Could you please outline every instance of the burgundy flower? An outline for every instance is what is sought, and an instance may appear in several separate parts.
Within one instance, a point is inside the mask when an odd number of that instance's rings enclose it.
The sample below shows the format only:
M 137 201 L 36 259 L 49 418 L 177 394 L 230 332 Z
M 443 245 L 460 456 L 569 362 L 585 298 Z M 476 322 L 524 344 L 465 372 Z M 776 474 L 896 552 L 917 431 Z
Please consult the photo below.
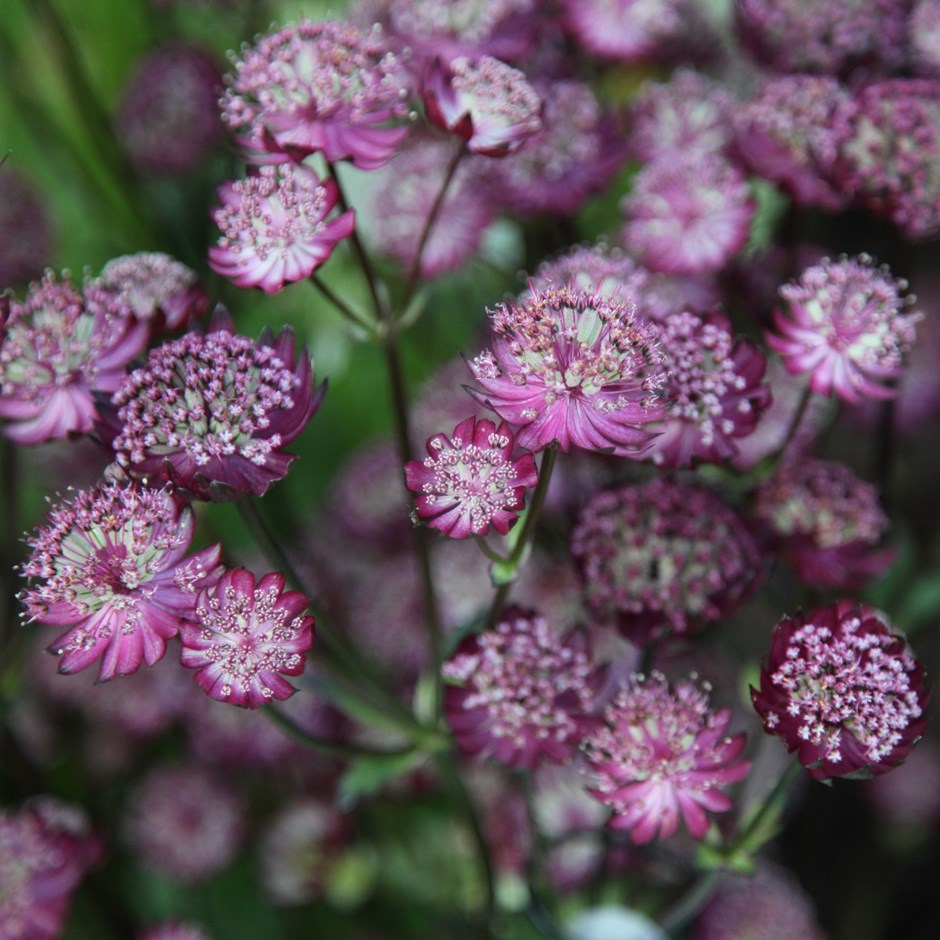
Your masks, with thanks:
M 239 567 L 225 573 L 215 586 L 202 592 L 190 617 L 180 628 L 182 647 L 181 663 L 186 667 L 196 669 L 195 680 L 211 698 L 248 708 L 256 708 L 271 701 L 288 699 L 297 690 L 283 676 L 299 676 L 304 670 L 305 656 L 312 643 L 314 618 L 303 613 L 309 605 L 309 598 L 297 591 L 285 591 L 285 577 L 278 573 L 267 574 L 257 582 L 251 572 Z
M 157 490 L 143 486 L 106 483 L 53 506 L 48 521 L 29 539 L 30 555 L 20 570 L 31 582 L 21 594 L 30 621 L 71 628 L 52 643 L 50 650 L 61 657 L 59 671 L 67 674 L 82 670 L 101 658 L 98 682 L 135 672 L 144 661 L 150 667 L 165 655 L 167 640 L 177 634 L 181 617 L 194 607 L 198 588 L 214 580 L 220 552 L 218 544 L 185 558 L 193 537 L 194 521 L 192 509 L 181 506 L 168 489 Z
M 866 777 L 886 773 L 904 760 L 925 729 L 927 696 L 924 689 L 924 667 L 912 653 L 905 639 L 893 630 L 880 613 L 847 599 L 825 607 L 784 619 L 775 628 L 768 657 L 762 665 L 759 689 L 751 689 L 752 699 L 768 733 L 778 735 L 814 779 L 825 780 L 835 777 Z
M 416 495 L 416 512 L 419 519 L 451 538 L 466 538 L 471 535 L 486 536 L 491 525 L 504 536 L 514 524 L 524 506 L 525 490 L 536 485 L 537 473 L 533 456 L 529 452 L 513 460 L 514 436 L 505 421 L 497 427 L 493 422 L 471 416 L 456 426 L 450 437 L 443 433 L 432 436 L 426 445 L 429 456 L 422 461 L 412 461 L 405 465 L 405 480 L 407 488 Z

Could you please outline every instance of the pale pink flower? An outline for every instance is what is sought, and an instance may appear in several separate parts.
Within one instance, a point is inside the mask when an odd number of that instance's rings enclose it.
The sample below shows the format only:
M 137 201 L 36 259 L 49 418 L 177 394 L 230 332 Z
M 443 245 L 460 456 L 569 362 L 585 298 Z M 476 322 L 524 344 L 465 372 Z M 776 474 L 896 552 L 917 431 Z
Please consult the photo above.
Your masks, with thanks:
M 627 62 L 635 62 L 651 58 L 678 39 L 684 34 L 689 13 L 689 0 L 563 0 L 562 7 L 565 24 L 578 43 L 598 57 Z

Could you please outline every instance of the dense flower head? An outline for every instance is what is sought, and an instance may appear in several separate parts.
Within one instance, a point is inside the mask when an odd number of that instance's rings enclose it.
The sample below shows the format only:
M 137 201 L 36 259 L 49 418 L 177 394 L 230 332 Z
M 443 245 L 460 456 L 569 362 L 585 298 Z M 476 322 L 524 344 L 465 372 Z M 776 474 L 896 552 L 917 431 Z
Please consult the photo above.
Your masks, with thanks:
M 58 282 L 49 271 L 40 282 L 31 283 L 23 301 L 10 300 L 5 323 L 0 323 L 0 418 L 8 419 L 2 430 L 6 437 L 20 444 L 34 444 L 90 431 L 98 415 L 93 393 L 115 391 L 126 376 L 126 365 L 143 349 L 147 339 L 148 327 L 137 322 L 125 305 L 91 285 L 82 292 L 66 277 Z
M 689 465 L 694 459 L 717 463 L 733 457 L 737 451 L 735 440 L 751 433 L 771 399 L 769 386 L 762 382 L 766 366 L 765 356 L 753 343 L 741 337 L 734 338 L 727 315 L 717 312 L 703 316 L 689 312 L 670 315 L 660 323 L 659 336 L 669 375 L 664 391 L 665 411 L 657 436 L 650 445 L 649 456 L 659 466 L 673 468 Z
M 685 34 L 689 0 L 563 0 L 562 7 L 565 24 L 577 42 L 594 55 L 602 58 L 626 62 L 635 62 L 652 58 Z
M 542 128 L 542 100 L 521 71 L 493 57 L 484 55 L 477 58 L 458 57 L 447 64 L 438 59 L 429 67 L 424 84 L 423 95 L 428 118 L 433 124 L 462 138 L 470 151 L 486 156 L 500 157 L 517 150 Z
M 801 457 L 786 461 L 772 478 L 761 486 L 755 496 L 754 511 L 757 518 L 769 527 L 772 539 L 783 556 L 793 567 L 803 582 L 814 586 L 848 588 L 858 587 L 867 579 L 884 571 L 895 556 L 893 550 L 878 547 L 890 523 L 880 506 L 877 488 L 857 478 L 848 466 L 839 462 Z
M 721 270 L 746 243 L 755 211 L 755 204 L 743 173 L 733 164 L 717 154 L 697 152 L 693 150 L 660 157 L 642 168 L 635 177 L 632 190 L 620 203 L 626 221 L 620 235 L 623 245 L 644 265 L 652 270 L 675 274 L 699 274 Z
M 648 444 L 651 435 L 645 426 L 659 416 L 656 394 L 667 378 L 654 326 L 638 322 L 632 301 L 603 296 L 599 291 L 550 286 L 543 289 L 532 288 L 528 296 L 498 305 L 489 311 L 494 338 L 492 351 L 484 351 L 469 363 L 481 391 L 471 393 L 515 429 L 519 446 L 538 451 L 555 441 L 563 452 L 573 447 L 612 452 L 621 456 L 634 455 Z
M 364 32 L 343 23 L 300 21 L 262 36 L 253 46 L 245 45 L 226 79 L 227 90 L 222 100 L 222 118 L 257 164 L 283 162 L 321 152 L 328 161 L 348 160 L 362 169 L 376 169 L 388 160 L 408 130 L 403 123 L 409 112 L 408 95 L 409 76 L 401 57 L 392 52 L 379 26 Z
M 150 667 L 165 655 L 167 640 L 177 634 L 181 617 L 195 605 L 197 589 L 215 578 L 220 549 L 216 545 L 185 557 L 193 537 L 194 520 L 191 508 L 182 506 L 168 488 L 155 489 L 142 485 L 109 482 L 81 492 L 53 506 L 47 521 L 29 540 L 30 554 L 20 571 L 31 582 L 20 594 L 30 621 L 71 628 L 51 644 L 50 651 L 61 657 L 58 671 L 68 674 L 84 669 L 100 658 L 99 681 L 135 672 L 144 661 Z
M 775 627 L 768 656 L 762 666 L 759 689 L 752 689 L 752 699 L 768 733 L 778 735 L 814 779 L 825 780 L 835 777 L 865 777 L 886 773 L 904 760 L 926 728 L 924 668 L 912 653 L 905 638 L 894 631 L 881 613 L 848 599 L 784 619 Z
M 763 561 L 757 546 L 737 514 L 710 491 L 657 478 L 643 485 L 625 486 L 596 493 L 583 508 L 572 536 L 572 552 L 581 569 L 587 602 L 600 622 L 616 624 L 624 635 L 642 644 L 671 632 L 683 634 L 733 612 L 756 582 Z
M 217 245 L 209 248 L 209 263 L 213 270 L 229 278 L 239 287 L 259 287 L 267 293 L 276 293 L 286 285 L 306 278 L 326 262 L 337 244 L 352 233 L 355 226 L 355 214 L 351 209 L 328 219 L 338 200 L 338 188 L 332 180 L 321 181 L 313 169 L 299 165 L 261 166 L 255 174 L 245 179 L 223 183 L 217 190 L 221 206 L 212 210 L 212 218 L 222 233 Z
M 0 169 L 0 232 L 17 234 L 15 238 L 5 237 L 0 245 L 0 292 L 6 288 L 21 285 L 41 276 L 51 254 L 52 244 L 52 225 L 44 199 L 24 175 L 8 164 L 4 164 Z
M 181 662 L 185 667 L 197 670 L 195 680 L 211 698 L 248 708 L 257 708 L 272 701 L 288 699 L 297 690 L 283 676 L 299 676 L 305 668 L 305 655 L 312 645 L 314 617 L 303 614 L 311 601 L 298 591 L 285 591 L 285 577 L 279 573 L 270 573 L 257 580 L 249 570 L 238 568 L 226 572 L 212 588 L 202 591 L 190 616 L 180 627 L 182 646 Z
M 855 258 L 842 258 L 834 262 L 827 260 L 804 271 L 798 281 L 782 286 L 778 293 L 787 306 L 788 315 L 778 309 L 774 316 L 775 333 L 767 333 L 767 344 L 782 357 L 789 371 L 794 374 L 810 373 L 809 387 L 818 394 L 833 395 L 853 404 L 867 398 L 888 399 L 896 393 L 888 383 L 902 374 L 905 353 L 916 336 L 915 325 L 921 314 L 903 311 L 913 300 L 904 296 L 906 282 L 893 278 L 886 267 L 876 267 L 867 255 Z
M 493 759 L 506 767 L 532 769 L 545 760 L 561 764 L 570 758 L 580 740 L 594 726 L 589 714 L 599 682 L 599 673 L 593 666 L 582 634 L 574 632 L 563 640 L 545 618 L 534 612 L 511 607 L 503 612 L 494 629 L 467 637 L 444 667 L 444 676 L 449 682 L 445 691 L 445 714 L 461 751 Z
M 116 414 L 108 419 L 114 433 L 112 444 L 118 464 L 136 476 L 168 481 L 199 499 L 221 500 L 248 493 L 262 496 L 270 483 L 285 476 L 294 457 L 281 450 L 301 432 L 325 395 L 325 385 L 314 391 L 311 362 L 303 349 L 294 365 L 294 334 L 286 327 L 277 339 L 264 335 L 256 342 L 233 332 L 226 316 L 216 316 L 207 334 L 190 333 L 151 351 L 145 365 L 131 374 L 112 399 Z
M 634 674 L 604 712 L 605 725 L 588 738 L 584 745 L 592 794 L 614 812 L 609 826 L 629 831 L 634 842 L 640 845 L 676 834 L 681 818 L 693 839 L 703 839 L 710 825 L 708 813 L 726 812 L 733 804 L 722 789 L 746 776 L 751 763 L 739 760 L 745 744 L 745 734 L 728 736 L 731 709 L 711 710 L 709 699 L 710 688 L 687 679 L 671 686 L 662 674 L 654 672 L 648 676 Z
M 504 536 L 518 519 L 517 513 L 523 509 L 526 489 L 534 487 L 537 481 L 537 473 L 533 456 L 530 452 L 513 459 L 515 438 L 505 421 L 497 427 L 493 422 L 471 416 L 456 426 L 450 436 L 443 433 L 432 435 L 426 445 L 429 456 L 422 461 L 411 461 L 405 465 L 405 484 L 416 497 L 416 514 L 418 519 L 453 539 L 487 535 L 491 526 Z

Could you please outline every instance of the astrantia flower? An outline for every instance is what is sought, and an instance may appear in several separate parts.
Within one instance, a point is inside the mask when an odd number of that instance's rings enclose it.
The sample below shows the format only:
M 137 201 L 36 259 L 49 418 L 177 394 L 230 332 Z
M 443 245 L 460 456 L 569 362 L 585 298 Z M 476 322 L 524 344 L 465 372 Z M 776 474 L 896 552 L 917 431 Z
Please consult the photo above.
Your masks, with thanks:
M 212 211 L 212 218 L 222 233 L 217 245 L 209 248 L 209 263 L 213 270 L 229 278 L 239 287 L 259 287 L 268 293 L 276 293 L 286 285 L 306 278 L 326 261 L 337 244 L 352 233 L 355 225 L 355 214 L 350 210 L 328 220 L 328 216 L 338 201 L 338 189 L 332 180 L 321 181 L 313 170 L 305 166 L 262 166 L 256 174 L 243 180 L 225 182 L 217 191 L 222 205 Z
M 565 453 L 572 447 L 611 452 L 621 456 L 634 456 L 647 445 L 652 434 L 645 426 L 660 417 L 655 395 L 667 377 L 654 326 L 638 323 L 632 302 L 606 297 L 595 291 L 551 287 L 533 291 L 518 302 L 511 300 L 489 311 L 494 335 L 493 350 L 481 353 L 469 365 L 482 391 L 471 394 L 516 429 L 518 445 L 537 452 L 555 441 Z
M 940 77 L 940 0 L 915 0 L 908 22 L 907 35 L 913 67 L 918 74 L 934 77 Z
M 25 284 L 32 279 L 40 277 L 50 258 L 52 249 L 52 226 L 44 199 L 25 177 L 7 162 L 0 169 L 0 232 L 16 233 L 15 237 L 4 237 L 0 246 L 0 290 Z
M 196 669 L 195 680 L 210 697 L 242 707 L 255 708 L 272 701 L 288 699 L 297 690 L 283 676 L 299 676 L 305 668 L 305 655 L 312 644 L 314 618 L 303 613 L 309 605 L 309 598 L 297 591 L 285 591 L 285 577 L 278 573 L 267 574 L 257 582 L 252 572 L 239 568 L 225 573 L 216 585 L 202 592 L 189 620 L 181 625 L 180 632 L 183 647 L 180 661 L 185 667 Z
M 742 337 L 734 338 L 727 315 L 718 312 L 705 316 L 687 312 L 669 316 L 660 325 L 659 336 L 669 375 L 664 391 L 665 413 L 659 428 L 660 432 L 650 445 L 649 456 L 657 465 L 673 468 L 689 465 L 695 458 L 716 463 L 733 457 L 737 452 L 735 440 L 751 433 L 771 399 L 769 386 L 762 383 L 766 365 L 766 358 L 755 345 Z
M 191 333 L 151 351 L 145 366 L 135 371 L 112 398 L 118 414 L 108 417 L 117 462 L 136 476 L 169 481 L 199 499 L 221 500 L 248 493 L 263 495 L 270 483 L 285 476 L 294 457 L 281 449 L 297 437 L 322 400 L 326 385 L 314 391 L 311 361 L 303 350 L 294 365 L 294 335 L 286 328 L 276 340 L 266 334 L 256 343 L 233 332 L 226 316 L 215 317 L 209 334 Z
M 600 621 L 616 624 L 627 637 L 644 644 L 668 632 L 685 633 L 733 612 L 754 584 L 760 571 L 761 555 L 739 516 L 710 492 L 699 488 L 655 479 L 645 484 L 597 492 L 583 508 L 572 536 L 572 552 L 581 569 L 587 602 Z
M 794 374 L 810 373 L 809 387 L 819 394 L 835 395 L 852 404 L 867 398 L 887 399 L 896 393 L 887 383 L 901 375 L 905 352 L 915 338 L 915 325 L 921 314 L 902 312 L 909 300 L 901 296 L 908 284 L 892 277 L 886 267 L 876 268 L 868 256 L 862 255 L 857 258 L 823 262 L 804 271 L 798 282 L 782 286 L 778 292 L 788 307 L 789 316 L 778 310 L 773 318 L 777 333 L 769 333 L 766 338 L 769 346 L 781 355 L 789 371 Z
M 914 656 L 905 639 L 888 624 L 881 613 L 852 601 L 846 600 L 780 621 L 774 631 L 769 655 L 762 665 L 759 690 L 752 688 L 752 699 L 768 733 L 778 735 L 814 779 L 825 780 L 835 777 L 866 777 L 888 772 L 904 760 L 926 727 L 923 665 Z
M 683 34 L 688 15 L 688 0 L 563 0 L 563 12 L 565 23 L 577 42 L 594 55 L 604 58 L 627 62 L 634 62 L 649 58 Z
M 801 457 L 785 462 L 773 477 L 759 488 L 755 497 L 754 514 L 769 527 L 772 541 L 805 584 L 824 587 L 854 588 L 885 570 L 894 558 L 894 549 L 878 548 L 890 521 L 881 508 L 876 487 L 858 479 L 848 466 L 838 462 Z
M 620 204 L 626 221 L 620 236 L 623 245 L 643 264 L 652 270 L 676 274 L 697 274 L 721 270 L 746 243 L 755 209 L 755 204 L 744 176 L 737 167 L 718 155 L 691 151 L 664 156 L 644 166 L 635 177 L 632 190 Z
M 476 58 L 458 57 L 447 65 L 437 59 L 429 69 L 425 81 L 423 94 L 428 117 L 432 123 L 461 137 L 470 151 L 486 156 L 501 157 L 518 149 L 542 127 L 541 115 L 542 101 L 521 71 L 489 56 Z
M 59 671 L 68 674 L 84 669 L 100 658 L 99 682 L 135 672 L 144 661 L 150 667 L 165 655 L 166 641 L 177 634 L 180 618 L 195 606 L 197 588 L 213 580 L 221 549 L 216 545 L 185 558 L 193 537 L 194 519 L 191 508 L 183 508 L 168 489 L 157 490 L 144 486 L 106 483 L 54 505 L 47 520 L 29 540 L 30 553 L 20 572 L 31 581 L 21 594 L 30 621 L 72 628 L 52 643 L 49 649 L 61 657 Z
M 374 169 L 386 163 L 408 130 L 402 123 L 408 114 L 407 88 L 409 77 L 399 56 L 393 54 L 378 26 L 365 34 L 343 23 L 302 21 L 267 34 L 251 46 L 245 46 L 226 80 L 228 89 L 222 100 L 222 118 L 257 163 L 299 160 L 317 151 L 330 161 L 349 160 L 361 169 Z
M 635 674 L 604 712 L 605 726 L 593 734 L 584 744 L 592 786 L 590 792 L 613 811 L 610 827 L 630 831 L 632 840 L 639 845 L 676 834 L 681 818 L 693 839 L 703 839 L 710 825 L 709 814 L 728 811 L 733 803 L 722 789 L 746 776 L 751 763 L 739 760 L 745 744 L 745 734 L 728 736 L 731 709 L 710 710 L 708 692 L 689 679 L 671 687 L 662 674 L 654 673 L 647 677 Z
M 405 465 L 405 486 L 416 495 L 417 518 L 451 538 L 465 538 L 471 535 L 486 536 L 491 525 L 504 536 L 516 521 L 524 505 L 525 490 L 536 485 L 537 473 L 533 456 L 529 452 L 513 460 L 514 436 L 505 421 L 497 427 L 492 421 L 470 417 L 456 426 L 450 437 L 443 433 L 432 436 L 426 445 L 429 456 L 422 461 L 412 461 Z
M 137 322 L 125 306 L 89 285 L 83 296 L 67 278 L 59 282 L 49 273 L 39 282 L 31 284 L 23 301 L 11 300 L 5 325 L 0 332 L 0 417 L 10 421 L 2 429 L 6 436 L 19 444 L 35 444 L 91 430 L 98 415 L 93 392 L 114 392 L 125 378 L 127 363 L 143 349 L 147 339 L 148 327 Z
M 450 683 L 445 690 L 445 714 L 461 751 L 491 758 L 510 768 L 532 769 L 544 760 L 560 763 L 566 761 L 595 721 L 588 715 L 597 689 L 599 673 L 592 665 L 581 633 L 573 633 L 563 640 L 545 619 L 534 612 L 513 608 L 505 611 L 494 629 L 467 637 L 444 667 L 444 674 Z

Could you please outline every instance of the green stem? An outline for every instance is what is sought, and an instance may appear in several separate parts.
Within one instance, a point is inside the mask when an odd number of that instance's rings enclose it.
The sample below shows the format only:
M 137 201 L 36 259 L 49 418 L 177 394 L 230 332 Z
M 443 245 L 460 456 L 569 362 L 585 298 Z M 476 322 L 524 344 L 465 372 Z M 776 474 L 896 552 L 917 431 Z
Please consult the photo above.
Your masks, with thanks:
M 710 899 L 719 884 L 722 874 L 721 870 L 715 869 L 703 873 L 694 881 L 686 892 L 669 908 L 657 919 L 663 930 L 670 934 L 676 933 L 689 923 L 704 907 Z
M 732 858 L 742 850 L 755 851 L 761 846 L 751 846 L 750 842 L 768 820 L 772 820 L 782 812 L 789 787 L 800 774 L 803 768 L 799 762 L 792 761 L 781 776 L 764 801 L 757 812 L 749 821 L 744 829 L 727 848 L 723 854 L 728 858 Z
M 309 280 L 320 292 L 338 311 L 343 317 L 358 328 L 364 329 L 370 335 L 374 332 L 375 326 L 363 315 L 356 311 L 333 291 L 315 272 L 309 276 Z

